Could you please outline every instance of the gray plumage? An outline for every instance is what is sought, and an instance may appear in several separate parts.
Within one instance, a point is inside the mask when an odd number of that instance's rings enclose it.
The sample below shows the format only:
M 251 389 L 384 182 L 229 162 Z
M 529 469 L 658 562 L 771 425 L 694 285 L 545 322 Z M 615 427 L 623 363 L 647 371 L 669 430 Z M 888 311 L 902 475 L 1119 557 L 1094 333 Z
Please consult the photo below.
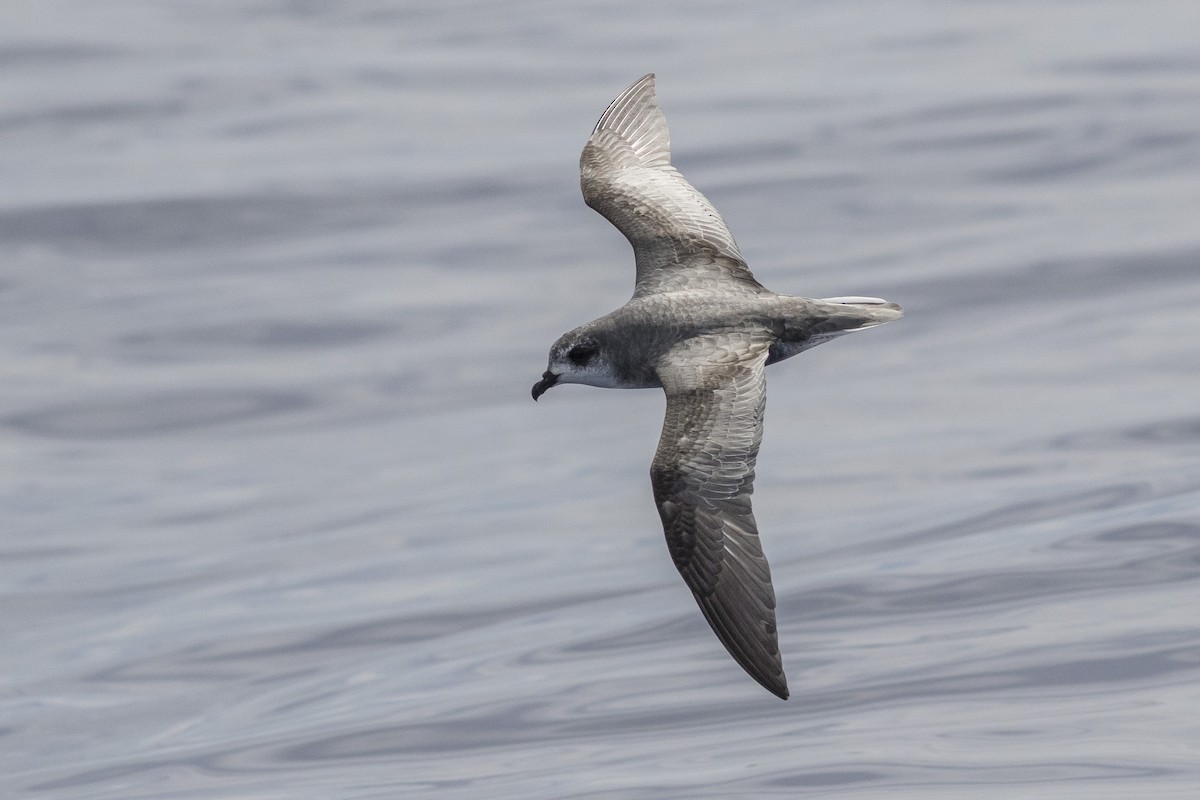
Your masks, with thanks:
M 667 398 L 666 419 L 651 469 L 651 482 L 672 559 L 714 632 L 737 662 L 764 687 L 785 700 L 789 695 L 777 641 L 774 591 L 750 503 L 765 406 L 765 367 L 843 334 L 899 319 L 901 307 L 876 298 L 849 297 L 818 300 L 778 295 L 755 281 L 724 221 L 710 203 L 671 165 L 667 124 L 656 100 L 652 73 L 631 84 L 604 112 L 583 150 L 580 163 L 583 198 L 625 235 L 635 250 L 636 276 L 634 296 L 621 308 L 562 336 L 551 348 L 548 369 L 533 389 L 534 400 L 555 384 L 571 382 L 613 388 L 663 388 Z

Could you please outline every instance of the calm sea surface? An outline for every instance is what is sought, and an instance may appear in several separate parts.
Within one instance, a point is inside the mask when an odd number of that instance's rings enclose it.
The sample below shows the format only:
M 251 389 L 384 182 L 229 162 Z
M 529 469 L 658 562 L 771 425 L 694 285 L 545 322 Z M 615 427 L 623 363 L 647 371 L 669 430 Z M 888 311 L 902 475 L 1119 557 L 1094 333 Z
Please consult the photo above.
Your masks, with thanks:
M 1193 0 L 1065 2 L 377 2 L 8 0 L 0 12 L 0 796 L 79 800 L 408 798 L 650 800 L 709 798 L 1196 798 L 1200 789 L 1200 5 Z M 565 387 L 534 406 L 528 394 L 554 338 L 626 300 L 634 271 L 626 242 L 579 197 L 576 158 L 600 111 L 625 85 L 655 70 L 679 168 L 721 209 L 762 282 L 801 295 L 875 294 L 904 304 L 907 318 L 774 366 L 755 506 L 780 597 L 780 635 L 793 696 L 781 703 L 744 676 L 708 630 L 665 550 L 646 475 L 662 418 L 662 394 Z

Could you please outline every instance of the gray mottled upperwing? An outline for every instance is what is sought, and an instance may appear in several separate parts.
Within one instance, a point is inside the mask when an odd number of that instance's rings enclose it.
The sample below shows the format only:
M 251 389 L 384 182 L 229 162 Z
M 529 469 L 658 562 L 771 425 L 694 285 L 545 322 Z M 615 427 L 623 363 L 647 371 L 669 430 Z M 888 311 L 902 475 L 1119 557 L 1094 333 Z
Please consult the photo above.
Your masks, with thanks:
M 670 352 L 657 369 L 667 397 L 666 419 L 651 471 L 652 485 L 672 558 L 711 627 L 732 656 L 756 681 L 781 698 L 789 696 L 776 633 L 775 600 L 769 568 L 761 547 L 750 500 L 756 459 L 761 439 L 765 404 L 765 366 L 770 342 L 745 333 L 709 334 L 685 341 Z
M 633 245 L 637 267 L 635 295 L 715 284 L 755 291 L 761 289 L 746 265 L 731 234 L 718 212 L 670 163 L 669 136 L 666 121 L 656 100 L 654 74 L 647 74 L 628 88 L 606 109 L 585 146 L 580 160 L 581 184 L 585 202 L 616 226 Z

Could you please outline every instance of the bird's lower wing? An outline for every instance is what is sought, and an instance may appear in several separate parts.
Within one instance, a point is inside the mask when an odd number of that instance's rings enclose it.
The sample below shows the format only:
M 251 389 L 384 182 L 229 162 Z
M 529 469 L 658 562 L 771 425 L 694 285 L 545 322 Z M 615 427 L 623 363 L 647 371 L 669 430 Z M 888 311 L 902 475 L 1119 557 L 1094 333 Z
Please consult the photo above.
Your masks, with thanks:
M 657 369 L 667 396 L 666 420 L 651 470 L 652 485 L 672 558 L 710 625 L 734 659 L 761 685 L 785 700 L 788 692 L 777 640 L 774 591 L 751 507 L 755 462 L 761 439 L 765 401 L 764 369 L 770 342 L 735 333 L 696 337 L 676 347 Z

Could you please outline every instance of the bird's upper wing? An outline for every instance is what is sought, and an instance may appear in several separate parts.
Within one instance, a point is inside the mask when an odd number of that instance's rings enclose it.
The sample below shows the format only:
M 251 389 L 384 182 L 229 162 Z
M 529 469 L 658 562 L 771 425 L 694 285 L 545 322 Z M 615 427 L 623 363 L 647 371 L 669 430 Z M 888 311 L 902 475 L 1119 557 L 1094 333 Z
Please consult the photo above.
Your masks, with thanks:
M 770 344 L 747 333 L 711 334 L 690 339 L 673 349 L 657 369 L 667 397 L 666 420 L 651 470 L 652 485 L 672 559 L 693 594 L 710 625 L 735 660 L 759 683 L 782 699 L 789 696 L 776 636 L 775 601 L 769 568 L 760 543 L 750 501 L 755 463 L 761 439 L 765 404 L 764 370 Z
M 655 76 L 649 73 L 627 88 L 604 112 L 583 150 L 580 163 L 582 191 L 587 204 L 608 219 L 633 244 L 636 261 L 636 295 L 715 283 L 759 292 L 762 288 L 751 275 L 725 222 L 709 202 L 670 164 L 669 137 L 666 121 L 655 97 Z

